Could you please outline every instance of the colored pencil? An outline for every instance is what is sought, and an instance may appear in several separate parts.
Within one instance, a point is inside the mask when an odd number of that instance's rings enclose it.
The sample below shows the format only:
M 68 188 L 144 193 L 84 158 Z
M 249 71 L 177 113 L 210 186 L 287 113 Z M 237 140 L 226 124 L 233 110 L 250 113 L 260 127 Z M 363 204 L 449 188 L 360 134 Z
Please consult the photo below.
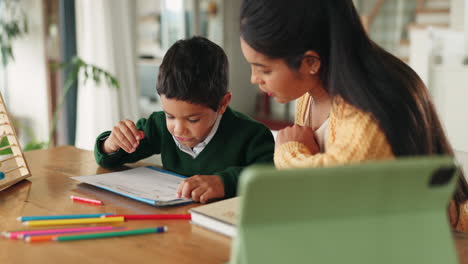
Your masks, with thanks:
M 39 216 L 24 216 L 16 218 L 18 219 L 18 220 L 23 222 L 25 221 L 44 220 L 64 219 L 68 219 L 87 218 L 95 218 L 104 216 L 109 215 L 114 215 L 110 213 L 101 213 L 99 214 L 79 214 L 59 215 Z
M 87 198 L 71 195 L 70 198 L 74 201 L 82 202 L 87 203 L 98 205 L 102 205 L 103 204 L 102 201 L 93 199 Z
M 163 226 L 159 227 L 142 229 L 137 229 L 124 231 L 112 232 L 105 232 L 92 234 L 88 234 L 68 236 L 58 236 L 54 238 L 53 239 L 53 240 L 60 241 L 69 241 L 89 239 L 107 238 L 112 237 L 128 236 L 133 235 L 138 235 L 154 233 L 159 233 L 166 232 L 167 230 L 167 226 Z
M 32 242 L 42 242 L 53 241 L 51 240 L 57 236 L 58 235 L 41 235 L 39 236 L 29 236 L 25 238 L 25 241 L 29 243 Z
M 92 226 L 94 227 L 89 227 L 69 228 L 49 229 L 33 230 L 21 231 L 7 232 L 3 232 L 3 236 L 7 238 L 14 239 L 20 239 L 26 236 L 38 235 L 59 234 L 65 233 L 84 232 L 98 231 L 111 230 L 115 228 L 112 226 Z
M 190 220 L 192 215 L 188 214 L 147 214 L 145 215 L 109 215 L 103 216 L 104 218 L 119 217 L 124 217 L 126 221 L 127 220 L 168 220 L 183 219 Z
M 26 236 L 25 239 L 26 242 L 42 242 L 51 241 L 59 235 L 55 234 L 50 234 L 48 235 L 38 235 Z M 111 229 L 107 229 L 90 231 L 79 231 L 83 233 L 93 234 L 107 232 L 117 229 L 123 229 L 126 227 L 112 227 Z M 65 234 L 71 234 L 69 233 L 62 233 Z
M 71 219 L 67 219 L 49 220 L 45 220 L 29 221 L 23 222 L 23 225 L 32 227 L 41 226 L 63 225 L 85 224 L 109 223 L 111 223 L 123 222 L 125 217 L 110 217 L 108 218 L 91 218 Z

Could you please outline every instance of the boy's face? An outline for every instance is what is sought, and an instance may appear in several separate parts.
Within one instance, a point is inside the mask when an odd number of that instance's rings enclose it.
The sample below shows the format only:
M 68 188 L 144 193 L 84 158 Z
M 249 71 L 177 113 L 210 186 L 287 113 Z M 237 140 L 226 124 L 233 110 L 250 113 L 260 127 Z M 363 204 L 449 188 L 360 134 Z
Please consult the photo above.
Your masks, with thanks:
M 215 123 L 218 115 L 224 113 L 227 107 L 231 97 L 231 93 L 227 93 L 223 99 L 217 113 L 208 107 L 179 100 L 166 98 L 164 95 L 161 95 L 161 101 L 166 117 L 167 129 L 181 144 L 187 147 L 192 148 L 202 141 L 207 137 Z

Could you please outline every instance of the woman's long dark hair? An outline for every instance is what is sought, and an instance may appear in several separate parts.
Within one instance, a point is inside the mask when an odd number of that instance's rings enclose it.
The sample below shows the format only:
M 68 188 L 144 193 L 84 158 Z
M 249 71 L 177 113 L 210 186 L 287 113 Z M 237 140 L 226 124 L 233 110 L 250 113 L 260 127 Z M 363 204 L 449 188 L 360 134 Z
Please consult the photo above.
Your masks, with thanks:
M 291 69 L 298 69 L 306 51 L 313 50 L 319 54 L 321 62 L 320 76 L 324 87 L 331 97 L 339 96 L 349 103 L 366 112 L 371 113 L 382 129 L 396 156 L 448 154 L 453 156 L 453 151 L 445 135 L 426 86 L 411 68 L 370 40 L 363 27 L 359 16 L 351 0 L 244 0 L 241 9 L 240 25 L 242 38 L 255 50 L 271 58 L 284 59 Z M 466 200 L 468 192 L 465 179 L 461 176 L 455 196 L 457 203 Z

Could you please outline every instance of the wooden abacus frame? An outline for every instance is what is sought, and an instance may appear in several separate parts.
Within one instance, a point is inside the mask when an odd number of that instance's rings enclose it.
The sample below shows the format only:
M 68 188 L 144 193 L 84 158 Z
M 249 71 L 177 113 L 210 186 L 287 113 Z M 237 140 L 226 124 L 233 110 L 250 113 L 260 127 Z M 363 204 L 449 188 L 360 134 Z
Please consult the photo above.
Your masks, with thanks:
M 0 147 L 0 150 L 11 149 L 12 154 L 4 158 L 0 159 L 0 171 L 2 175 L 0 175 L 0 191 L 5 188 L 10 186 L 26 178 L 31 176 L 30 171 L 25 159 L 13 126 L 1 93 L 0 94 L 0 143 L 6 136 L 10 145 Z

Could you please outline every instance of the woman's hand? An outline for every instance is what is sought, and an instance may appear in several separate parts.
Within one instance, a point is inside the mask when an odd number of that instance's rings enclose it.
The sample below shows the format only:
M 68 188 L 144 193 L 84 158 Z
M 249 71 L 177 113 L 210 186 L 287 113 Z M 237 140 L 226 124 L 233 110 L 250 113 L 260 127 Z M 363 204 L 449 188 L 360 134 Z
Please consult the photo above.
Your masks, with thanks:
M 195 202 L 206 203 L 208 200 L 216 198 L 223 198 L 225 195 L 224 188 L 224 184 L 220 176 L 216 175 L 195 175 L 184 180 L 179 184 L 177 192 L 177 197 L 192 198 Z
M 292 141 L 303 143 L 309 150 L 313 155 L 320 152 L 318 144 L 315 140 L 313 130 L 309 127 L 302 126 L 296 125 L 292 125 L 294 126 L 287 127 L 279 131 L 276 140 L 275 146 L 276 148 L 285 143 Z

